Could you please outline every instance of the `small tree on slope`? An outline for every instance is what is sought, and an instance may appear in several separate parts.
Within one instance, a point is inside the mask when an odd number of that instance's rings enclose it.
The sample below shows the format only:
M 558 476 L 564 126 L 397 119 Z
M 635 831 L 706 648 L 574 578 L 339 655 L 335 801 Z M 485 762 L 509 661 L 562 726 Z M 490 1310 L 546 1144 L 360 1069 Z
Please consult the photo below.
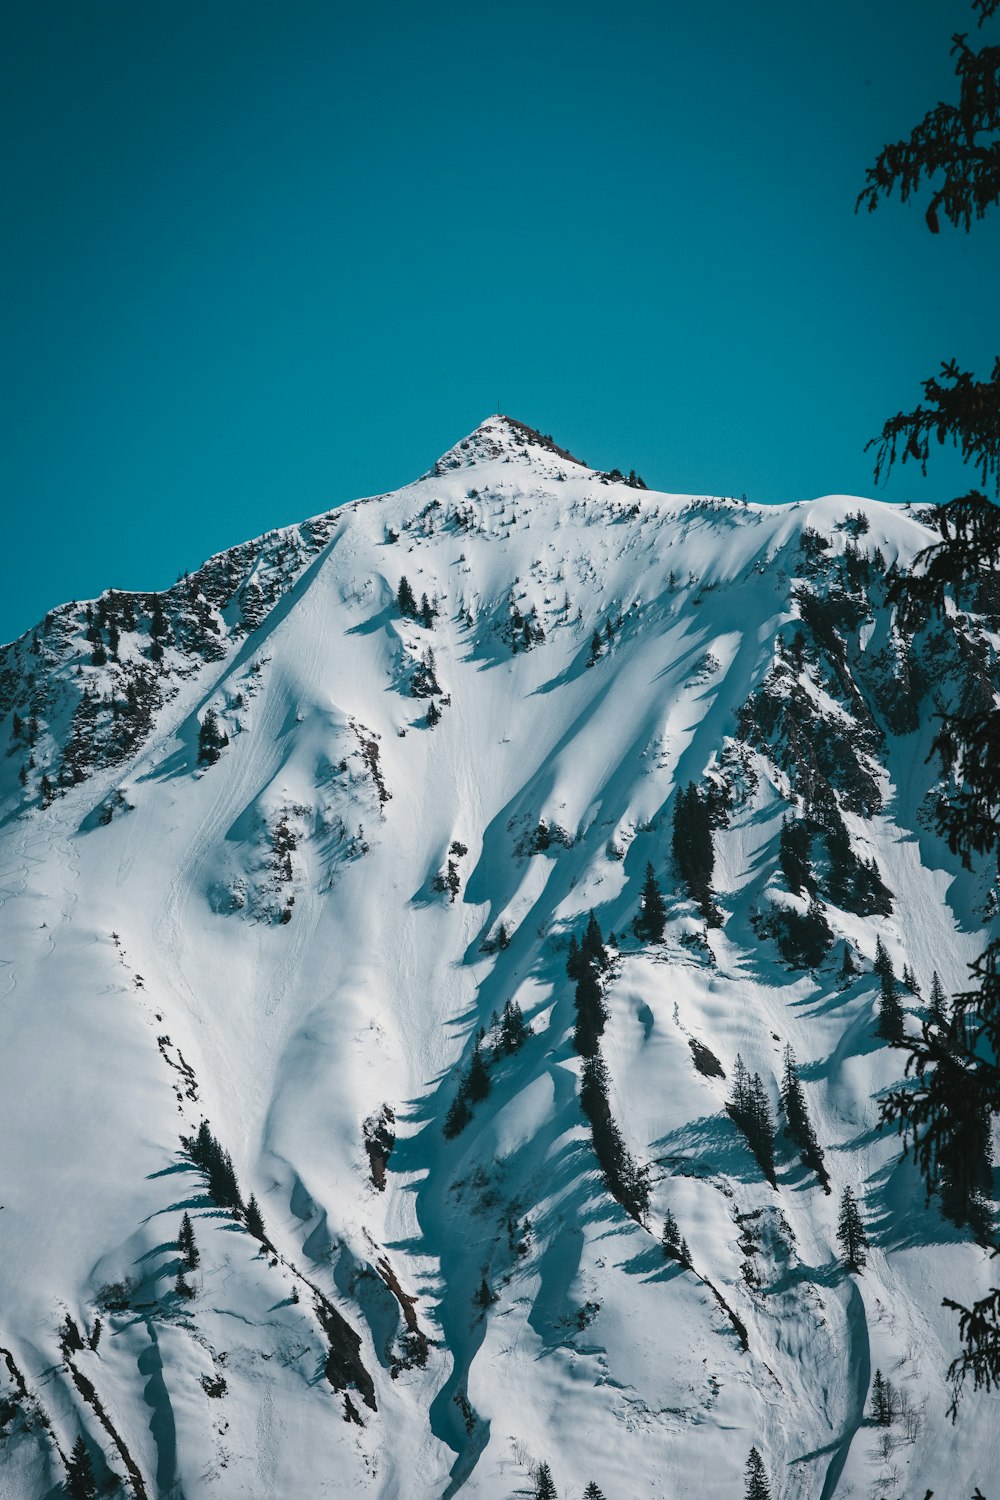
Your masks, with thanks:
M 557 1493 L 549 1466 L 543 1462 L 538 1467 L 535 1472 L 535 1488 L 534 1492 L 535 1500 L 557 1500 Z
M 745 1480 L 745 1500 L 771 1500 L 771 1490 L 762 1458 L 755 1446 L 750 1451 L 747 1462 Z
M 662 896 L 656 881 L 652 863 L 647 863 L 645 879 L 641 899 L 641 911 L 635 919 L 633 927 L 636 937 L 645 942 L 658 942 L 662 939 L 666 923 L 666 912 Z
M 845 1268 L 852 1273 L 857 1273 L 866 1266 L 868 1242 L 857 1204 L 849 1186 L 844 1189 L 841 1201 L 837 1235 L 843 1252 Z
M 96 1483 L 92 1465 L 85 1441 L 81 1434 L 74 1444 L 67 1467 L 67 1475 L 66 1488 L 71 1500 L 93 1500 L 96 1495 Z

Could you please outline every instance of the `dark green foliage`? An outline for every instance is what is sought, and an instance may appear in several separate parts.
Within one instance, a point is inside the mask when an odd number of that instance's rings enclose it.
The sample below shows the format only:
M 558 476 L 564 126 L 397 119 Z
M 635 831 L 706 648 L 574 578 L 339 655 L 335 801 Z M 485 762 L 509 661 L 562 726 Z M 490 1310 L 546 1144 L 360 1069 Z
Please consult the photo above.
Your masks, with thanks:
M 67 1464 L 66 1491 L 71 1500 L 93 1500 L 97 1492 L 97 1488 L 92 1464 L 85 1440 L 81 1434 L 76 1440 Z
M 429 703 L 426 713 L 426 723 L 428 727 L 433 728 L 440 722 L 441 716 L 440 710 L 433 700 Z
M 601 656 L 603 650 L 602 639 L 599 631 L 595 629 L 591 638 L 589 655 L 587 666 L 593 666 Z
M 410 687 L 411 696 L 418 698 L 427 698 L 440 693 L 441 689 L 436 674 L 436 663 L 434 651 L 431 647 L 427 647 L 422 654 L 411 680 Z
M 484 1275 L 476 1292 L 474 1299 L 477 1305 L 484 1310 L 490 1306 L 497 1300 L 490 1287 L 485 1275 Z
M 642 892 L 640 912 L 633 921 L 633 932 L 640 941 L 654 943 L 662 940 L 666 924 L 666 911 L 661 893 L 657 884 L 652 864 L 647 862 L 645 879 Z
M 400 578 L 397 595 L 397 606 L 402 617 L 414 618 L 417 614 L 417 604 L 410 584 L 405 575 Z
M 845 939 L 843 949 L 843 957 L 838 976 L 841 987 L 846 988 L 860 972 L 859 968 L 854 959 L 849 942 Z
M 221 749 L 230 743 L 228 737 L 220 727 L 218 717 L 214 709 L 208 708 L 199 728 L 198 751 L 198 763 L 208 765 L 216 763 L 220 757 Z
M 877 937 L 874 968 L 880 979 L 880 993 L 878 1005 L 878 1021 L 877 1032 L 880 1037 L 891 1042 L 901 1042 L 904 1034 L 902 1006 L 899 999 L 894 970 L 890 957 L 882 942 L 881 937 Z
M 821 903 L 813 898 L 804 914 L 792 908 L 776 908 L 770 918 L 767 926 L 773 931 L 783 958 L 792 968 L 815 969 L 822 963 L 833 944 L 833 934 Z
M 983 1127 L 1000 1109 L 1000 941 L 994 939 L 971 969 L 975 988 L 954 998 L 951 1027 L 925 1021 L 919 1038 L 906 1040 L 908 1070 L 916 1081 L 890 1093 L 881 1105 L 882 1123 L 895 1123 L 932 1191 L 950 1152 L 963 1156 L 962 1138 L 971 1133 L 971 1153 L 975 1159 Z M 1000 46 L 971 49 L 963 36 L 955 36 L 953 51 L 960 83 L 959 103 L 935 105 L 905 141 L 885 147 L 872 168 L 860 199 L 870 209 L 897 190 L 904 200 L 931 181 L 934 186 L 927 212 L 928 226 L 937 232 L 940 212 L 954 225 L 967 228 L 1000 200 Z M 1000 493 L 1000 358 L 996 358 L 990 381 L 979 380 L 952 361 L 942 365 L 941 377 L 924 382 L 925 403 L 888 419 L 878 440 L 878 469 L 888 469 L 898 456 L 926 466 L 932 443 L 950 441 Z M 964 861 L 996 849 L 1000 830 L 1000 714 L 991 697 L 946 719 L 933 747 L 953 788 L 938 804 L 937 827 Z M 1000 570 L 1000 509 L 975 491 L 936 507 L 930 518 L 941 539 L 917 557 L 923 575 L 896 579 L 887 598 L 904 618 L 925 616 L 930 608 L 944 613 L 946 593 L 959 600 L 970 591 L 976 600 L 995 592 Z M 1000 1287 L 968 1306 L 947 1298 L 945 1304 L 958 1314 L 962 1350 L 949 1369 L 954 1388 L 953 1417 L 965 1378 L 990 1391 L 1000 1385 L 1000 1291 Z M 1000 9 L 999 0 L 973 0 L 982 22 Z
M 472 1115 L 468 1105 L 463 1082 L 447 1113 L 443 1127 L 443 1134 L 450 1140 L 460 1134 L 472 1119 Z
M 244 1208 L 231 1158 L 212 1134 L 207 1121 L 202 1121 L 197 1136 L 191 1139 L 182 1138 L 182 1144 L 193 1163 L 206 1174 L 209 1194 L 218 1205 L 242 1214 Z
M 948 1029 L 949 1019 L 946 998 L 938 973 L 934 971 L 932 978 L 931 991 L 929 1007 L 929 1023 L 942 1030 Z
M 681 1236 L 677 1222 L 672 1212 L 668 1210 L 665 1216 L 661 1239 L 661 1248 L 666 1259 L 676 1262 L 686 1268 L 690 1268 L 690 1258 L 686 1240 Z
M 676 869 L 690 896 L 699 906 L 709 924 L 718 924 L 719 917 L 712 898 L 711 881 L 714 868 L 714 852 L 711 827 L 711 805 L 709 795 L 702 795 L 692 782 L 686 789 L 678 789 L 675 797 L 672 842 L 672 851 Z
M 194 1290 L 187 1281 L 185 1277 L 183 1263 L 178 1269 L 175 1284 L 175 1291 L 178 1296 L 184 1299 L 189 1299 L 195 1296 Z
M 816 1174 L 825 1191 L 830 1193 L 829 1176 L 825 1166 L 824 1157 L 808 1114 L 805 1096 L 798 1074 L 793 1049 L 786 1045 L 781 1092 L 782 1105 L 787 1119 L 787 1132 L 797 1145 L 803 1163 Z
M 184 1267 L 189 1270 L 196 1269 L 200 1261 L 200 1253 L 196 1245 L 192 1223 L 189 1214 L 185 1212 L 182 1219 L 177 1241 L 177 1247 L 181 1254 Z
M 246 1227 L 251 1236 L 265 1244 L 267 1239 L 260 1209 L 255 1197 L 252 1193 L 247 1204 L 244 1219 Z
M 603 941 L 600 929 L 593 910 L 591 910 L 581 947 L 583 953 L 601 969 L 607 968 L 609 961 Z
M 883 1377 L 880 1369 L 876 1369 L 872 1386 L 872 1419 L 877 1426 L 884 1427 L 891 1427 L 893 1420 L 893 1397 L 894 1393 L 890 1382 Z
M 419 614 L 420 622 L 424 627 L 430 629 L 433 625 L 435 614 L 428 600 L 426 593 L 422 593 Z
M 760 1075 L 755 1073 L 751 1079 L 741 1057 L 737 1055 L 733 1077 L 733 1092 L 726 1109 L 737 1128 L 741 1131 L 771 1186 L 777 1187 L 774 1163 L 774 1144 L 775 1128 L 769 1100 Z
M 873 857 L 867 861 L 855 853 L 846 826 L 838 809 L 834 806 L 828 810 L 824 838 L 829 860 L 829 871 L 826 883 L 827 894 L 831 902 L 843 910 L 863 916 L 890 915 L 892 911 L 892 895 L 882 880 Z
M 609 1108 L 607 1070 L 599 1051 L 595 1055 L 587 1057 L 583 1069 L 581 1088 L 581 1106 L 591 1124 L 593 1144 L 609 1190 L 630 1216 L 641 1223 L 648 1208 L 649 1194 L 648 1174 L 646 1169 L 637 1167 L 626 1147 Z
M 525 1022 L 520 1005 L 516 1001 L 508 1000 L 505 1004 L 500 1025 L 500 1045 L 503 1052 L 509 1054 L 516 1052 L 524 1043 L 531 1032 Z
M 588 1483 L 583 1495 L 583 1500 L 606 1500 L 604 1493 L 594 1481 Z M 641 484 L 639 480 L 639 487 L 646 487 Z
M 745 1500 L 771 1500 L 771 1490 L 762 1458 L 755 1446 L 750 1451 L 747 1462 L 745 1474 Z
M 867 1262 L 868 1241 L 857 1203 L 849 1186 L 843 1189 L 841 1200 L 837 1234 L 843 1254 L 845 1268 L 852 1273 L 856 1273 L 863 1269 Z
M 491 1084 L 489 1074 L 484 1061 L 478 1040 L 474 1047 L 465 1086 L 467 1098 L 473 1103 L 482 1102 L 489 1095 Z
M 557 1493 L 548 1463 L 541 1463 L 535 1471 L 535 1479 L 534 1500 L 557 1500 Z
M 597 1053 L 599 1040 L 604 1030 L 607 1014 L 595 967 L 584 957 L 580 969 L 580 973 L 575 992 L 576 1023 L 574 1034 L 574 1047 L 579 1054 L 585 1057 L 592 1057 Z
M 790 822 L 783 817 L 779 845 L 779 860 L 790 892 L 797 895 L 804 893 L 811 897 L 816 895 L 818 887 L 810 862 L 811 837 L 807 824 L 797 821 Z

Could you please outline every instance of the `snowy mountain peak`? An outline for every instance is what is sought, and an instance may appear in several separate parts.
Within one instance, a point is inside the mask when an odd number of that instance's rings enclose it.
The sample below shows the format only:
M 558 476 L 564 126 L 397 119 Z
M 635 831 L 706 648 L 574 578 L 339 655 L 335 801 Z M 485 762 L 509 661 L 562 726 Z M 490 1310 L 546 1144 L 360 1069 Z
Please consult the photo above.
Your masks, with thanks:
M 453 470 L 472 467 L 481 462 L 500 459 L 530 462 L 544 454 L 580 468 L 586 467 L 581 461 L 555 443 L 552 438 L 505 414 L 497 413 L 492 415 L 440 457 L 430 472 L 430 476 L 439 477 Z
M 998 906 L 995 866 L 964 869 L 936 832 L 935 715 L 991 702 L 999 680 L 1000 602 L 986 585 L 947 614 L 896 614 L 886 588 L 931 535 L 903 509 L 840 496 L 784 507 L 647 491 L 637 475 L 593 471 L 517 420 L 494 414 L 421 480 L 229 549 L 160 595 L 118 592 L 60 607 L 0 654 L 0 1092 L 11 1120 L 0 1215 L 0 1493 L 35 1500 L 59 1493 L 79 1440 L 101 1493 L 145 1499 L 503 1500 L 533 1493 L 544 1462 L 563 1498 L 599 1491 L 611 1500 L 737 1496 L 751 1444 L 763 1458 L 775 1500 L 938 1494 L 962 1499 L 1000 1470 L 1000 1431 L 989 1395 L 969 1393 L 956 1430 L 944 1416 L 955 1325 L 941 1298 L 985 1292 L 991 1262 L 968 1228 L 925 1208 L 921 1178 L 878 1122 L 879 1099 L 905 1068 L 885 1026 L 920 1027 L 936 994 L 960 990 Z M 837 1213 L 849 1188 L 871 1241 L 863 1276 L 844 1266 Z M 870 1420 L 875 1370 L 893 1387 L 891 1427 Z

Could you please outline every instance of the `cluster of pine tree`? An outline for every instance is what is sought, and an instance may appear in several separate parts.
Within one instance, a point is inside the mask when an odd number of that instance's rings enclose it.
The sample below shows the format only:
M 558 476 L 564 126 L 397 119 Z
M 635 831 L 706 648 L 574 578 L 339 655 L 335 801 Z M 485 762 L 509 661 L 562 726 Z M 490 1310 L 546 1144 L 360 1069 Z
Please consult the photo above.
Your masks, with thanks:
M 663 1229 L 661 1235 L 661 1248 L 666 1259 L 679 1263 L 684 1269 L 690 1269 L 692 1265 L 690 1253 L 686 1239 L 681 1235 L 677 1221 L 673 1213 L 669 1209 L 665 1215 Z
M 880 915 L 887 916 L 892 914 L 892 894 L 884 884 L 873 857 L 866 861 L 854 851 L 848 831 L 838 808 L 834 804 L 826 811 L 824 837 L 829 863 L 826 887 L 829 900 L 840 909 L 864 916 Z
M 501 1016 L 494 1014 L 490 1046 L 486 1049 L 486 1032 L 482 1027 L 477 1034 L 469 1067 L 460 1080 L 458 1091 L 445 1117 L 443 1132 L 448 1139 L 455 1138 L 472 1120 L 471 1106 L 486 1099 L 492 1087 L 489 1068 L 502 1057 L 511 1055 L 520 1049 L 530 1034 L 530 1029 L 524 1019 L 520 1005 L 514 1000 L 507 1000 Z
M 558 1495 L 550 1467 L 545 1461 L 535 1467 L 533 1474 L 534 1483 L 533 1500 L 558 1500 Z M 590 1481 L 583 1492 L 583 1500 L 606 1500 L 604 1493 L 595 1481 Z
M 245 1205 L 241 1194 L 231 1157 L 212 1133 L 207 1121 L 203 1120 L 195 1137 L 181 1137 L 181 1144 L 192 1163 L 206 1175 L 209 1194 L 219 1206 L 230 1210 L 234 1216 L 241 1219 L 249 1233 L 266 1247 L 270 1248 L 259 1207 L 254 1195 Z M 193 1248 L 193 1229 L 190 1242 Z
M 426 592 L 422 594 L 420 604 L 418 605 L 409 581 L 404 575 L 400 580 L 397 595 L 397 607 L 402 617 L 412 619 L 429 629 L 433 627 L 435 611 L 428 599 Z
M 872 1386 L 872 1419 L 877 1426 L 887 1428 L 892 1426 L 897 1406 L 896 1393 L 890 1381 L 883 1376 L 880 1369 L 876 1369 Z
M 741 1131 L 767 1179 L 773 1187 L 777 1187 L 774 1160 L 775 1126 L 769 1100 L 760 1075 L 756 1073 L 751 1077 L 739 1053 L 734 1066 L 732 1098 L 727 1102 L 726 1109 L 737 1128 Z
M 760 929 L 774 936 L 783 959 L 794 969 L 817 969 L 833 946 L 834 937 L 823 904 L 813 897 L 805 913 L 787 907 L 775 907 Z
M 721 918 L 713 899 L 711 884 L 714 867 L 711 799 L 707 793 L 703 794 L 692 782 L 684 789 L 678 789 L 675 799 L 672 838 L 672 852 L 678 874 L 684 883 L 692 900 L 696 902 L 709 925 L 719 925 Z
M 643 1222 L 648 1209 L 650 1191 L 647 1168 L 638 1166 L 627 1149 L 610 1109 L 607 1068 L 598 1049 L 593 1055 L 585 1057 L 581 1087 L 581 1106 L 591 1125 L 593 1144 L 609 1190 L 630 1216 L 638 1222 Z
M 221 751 L 229 742 L 228 736 L 221 727 L 216 711 L 210 707 L 206 712 L 199 729 L 198 744 L 198 764 L 213 765 L 219 760 Z
M 815 1173 L 826 1193 L 830 1192 L 830 1181 L 823 1154 L 810 1119 L 793 1051 L 790 1045 L 785 1048 L 783 1073 L 781 1089 L 781 1099 L 787 1122 L 786 1132 L 795 1142 L 804 1165 Z
M 433 648 L 428 646 L 422 653 L 410 683 L 410 695 L 416 698 L 427 698 L 442 693 L 436 674 L 436 662 Z
M 527 615 L 523 615 L 516 603 L 512 601 L 508 626 L 504 633 L 511 646 L 512 653 L 516 655 L 520 651 L 527 651 L 545 642 L 545 633 L 534 605 L 529 609 Z
M 811 834 L 807 823 L 797 820 L 790 821 L 783 817 L 779 841 L 779 861 L 790 892 L 797 895 L 805 894 L 811 898 L 817 896 L 819 886 L 811 865 Z

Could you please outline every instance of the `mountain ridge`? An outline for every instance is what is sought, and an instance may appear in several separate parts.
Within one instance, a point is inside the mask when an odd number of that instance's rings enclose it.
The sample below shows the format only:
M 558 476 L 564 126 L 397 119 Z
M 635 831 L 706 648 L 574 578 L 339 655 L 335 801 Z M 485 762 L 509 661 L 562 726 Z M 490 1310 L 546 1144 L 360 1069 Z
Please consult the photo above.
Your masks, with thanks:
M 59 608 L 1 658 L 4 915 L 11 934 L 1 1057 L 24 1140 L 0 1217 L 9 1279 L 0 1339 L 16 1366 L 4 1459 L 25 1497 L 46 1494 L 80 1430 L 99 1465 L 125 1475 L 115 1428 L 149 1494 L 509 1495 L 545 1459 L 563 1495 L 595 1479 L 609 1496 L 735 1492 L 752 1442 L 782 1498 L 982 1483 L 997 1460 L 988 1399 L 971 1397 L 959 1431 L 943 1420 L 950 1325 L 939 1296 L 989 1277 L 984 1251 L 922 1203 L 922 1185 L 892 1136 L 875 1131 L 878 1094 L 901 1074 L 901 1058 L 877 1039 L 876 936 L 928 993 L 931 971 L 958 989 L 996 904 L 989 870 L 963 871 L 934 832 L 930 713 L 996 691 L 997 622 L 987 599 L 906 632 L 883 603 L 886 575 L 909 566 L 933 533 L 901 508 L 844 496 L 777 508 L 636 490 L 489 419 L 417 481 L 219 554 L 163 595 L 136 595 Z M 606 943 L 604 1058 L 609 1112 L 651 1195 L 643 1228 L 603 1181 L 580 1098 L 568 945 L 593 908 Z M 725 1111 L 737 1052 L 776 1098 L 784 1044 L 793 1045 L 835 1190 L 827 1197 L 780 1136 L 772 1188 Z M 692 784 L 711 813 L 711 907 L 691 894 L 670 843 L 678 790 Z M 833 942 L 813 966 L 793 961 L 811 899 L 789 887 L 778 855 L 783 817 L 807 828 L 807 865 Z M 266 1243 L 209 1186 L 187 1147 L 204 1119 L 261 1207 Z M 862 1278 L 837 1271 L 836 1198 L 848 1184 L 863 1200 L 874 1250 Z M 864 1411 L 875 1364 L 924 1412 L 880 1447 Z M 191 1214 L 201 1253 L 193 1299 L 173 1290 L 180 1213 Z M 443 1129 L 479 1049 L 487 1058 L 489 1089 L 454 1136 Z M 666 896 L 663 941 L 633 935 L 647 862 Z M 666 1261 L 657 1240 L 668 1207 L 689 1239 L 693 1270 Z M 495 1027 L 514 1000 L 530 1030 L 511 1051 Z M 840 987 L 845 943 L 861 971 Z M 921 995 L 906 994 L 910 1026 L 925 1013 Z M 58 1333 L 68 1315 L 86 1346 Z M 416 613 L 398 609 L 405 576 Z

